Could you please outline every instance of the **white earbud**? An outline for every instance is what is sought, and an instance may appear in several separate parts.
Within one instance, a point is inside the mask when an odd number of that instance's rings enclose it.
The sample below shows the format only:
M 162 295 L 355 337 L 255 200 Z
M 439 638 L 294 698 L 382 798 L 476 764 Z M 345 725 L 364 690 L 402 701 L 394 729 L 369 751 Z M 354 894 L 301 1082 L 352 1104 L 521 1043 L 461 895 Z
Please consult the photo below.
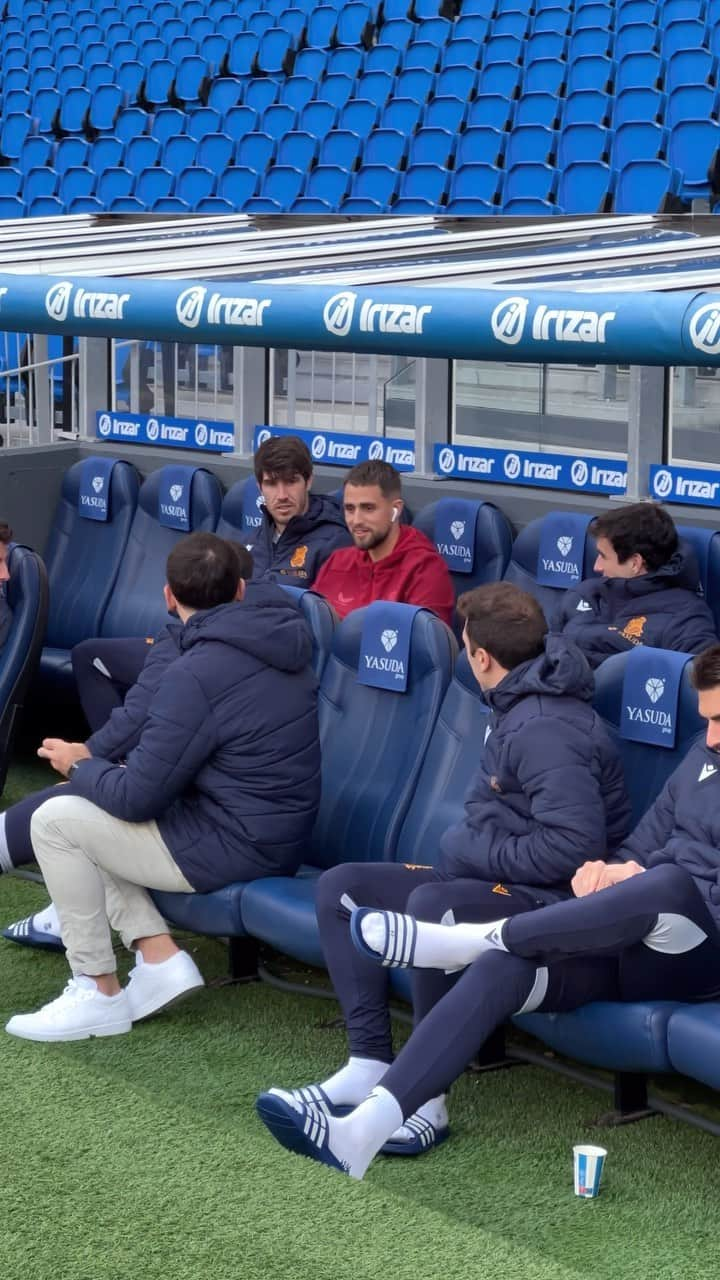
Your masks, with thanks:
M 400 514 L 398 509 L 394 507 L 391 519 L 392 523 L 396 522 Z

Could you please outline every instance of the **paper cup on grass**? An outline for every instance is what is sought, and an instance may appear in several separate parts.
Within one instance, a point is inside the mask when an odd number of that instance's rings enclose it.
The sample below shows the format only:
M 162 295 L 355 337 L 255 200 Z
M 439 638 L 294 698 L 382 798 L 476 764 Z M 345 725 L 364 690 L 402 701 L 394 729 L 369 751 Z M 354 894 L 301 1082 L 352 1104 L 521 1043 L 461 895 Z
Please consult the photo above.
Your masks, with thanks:
M 592 1145 L 575 1145 L 573 1149 L 574 1163 L 574 1187 L 575 1195 L 584 1198 L 593 1198 L 598 1195 L 603 1168 L 607 1152 L 604 1148 Z

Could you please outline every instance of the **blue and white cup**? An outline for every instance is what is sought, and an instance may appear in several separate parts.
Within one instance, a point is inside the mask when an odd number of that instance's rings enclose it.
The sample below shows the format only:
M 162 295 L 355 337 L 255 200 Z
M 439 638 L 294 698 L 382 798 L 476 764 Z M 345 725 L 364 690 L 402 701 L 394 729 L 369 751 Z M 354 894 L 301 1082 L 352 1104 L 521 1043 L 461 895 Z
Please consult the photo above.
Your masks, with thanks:
M 602 1173 L 607 1152 L 604 1148 L 592 1145 L 575 1145 L 573 1149 L 574 1163 L 574 1185 L 575 1195 L 585 1198 L 593 1198 L 598 1195 Z

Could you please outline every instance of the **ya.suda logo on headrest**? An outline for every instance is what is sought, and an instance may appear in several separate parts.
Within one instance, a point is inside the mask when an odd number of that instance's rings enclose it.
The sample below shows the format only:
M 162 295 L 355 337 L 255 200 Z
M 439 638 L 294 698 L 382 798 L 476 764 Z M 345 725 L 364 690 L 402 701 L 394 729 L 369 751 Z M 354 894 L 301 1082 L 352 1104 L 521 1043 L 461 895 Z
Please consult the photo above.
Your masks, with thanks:
M 666 679 L 659 676 L 650 676 L 645 681 L 643 690 L 651 705 L 626 705 L 627 720 L 632 723 L 640 723 L 653 726 L 664 734 L 671 734 L 673 730 L 673 716 L 671 712 L 658 707 L 666 692 Z
M 570 536 L 560 536 L 557 540 L 557 549 L 563 557 L 567 557 L 572 548 L 573 542 L 573 538 Z
M 645 685 L 645 690 L 650 700 L 653 704 L 657 703 L 663 695 L 665 690 L 665 680 L 657 677 L 649 677 Z
M 102 476 L 97 475 L 92 478 L 92 487 L 95 493 L 99 494 L 103 488 L 104 480 Z
M 397 629 L 387 628 L 381 631 L 375 643 L 383 652 L 366 652 L 362 655 L 364 666 L 367 671 L 383 672 L 388 674 L 397 680 L 405 680 L 405 663 L 399 658 L 389 656 L 396 647 L 399 640 L 399 633 Z
M 178 502 L 183 493 L 183 485 L 177 484 L 173 484 L 168 491 L 173 502 Z
M 451 523 L 450 527 L 450 531 L 454 539 L 457 541 L 464 535 L 466 525 L 464 521 L 456 520 Z
M 389 654 L 398 642 L 398 634 L 397 630 L 387 629 L 382 632 L 380 639 L 383 646 Z

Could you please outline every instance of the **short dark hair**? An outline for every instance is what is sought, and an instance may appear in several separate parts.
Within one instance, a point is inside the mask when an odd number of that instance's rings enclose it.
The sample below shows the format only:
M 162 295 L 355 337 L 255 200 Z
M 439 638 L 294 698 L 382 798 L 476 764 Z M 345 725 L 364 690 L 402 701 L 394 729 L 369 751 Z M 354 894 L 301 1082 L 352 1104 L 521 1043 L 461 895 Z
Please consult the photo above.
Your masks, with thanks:
M 0 520 L 0 543 L 8 544 L 12 540 L 13 534 L 12 530 L 8 523 Z
M 282 436 L 268 438 L 259 447 L 254 456 L 254 473 L 259 486 L 266 475 L 272 480 L 292 481 L 299 476 L 306 481 L 312 476 L 313 470 L 312 458 L 306 444 L 297 436 Z
M 690 676 L 693 687 L 699 692 L 707 691 L 720 685 L 720 644 L 716 644 L 705 649 L 693 659 L 690 670 Z
M 632 554 L 639 554 L 651 572 L 668 562 L 678 548 L 678 535 L 673 520 L 664 508 L 655 502 L 640 502 L 603 513 L 594 519 L 589 526 L 590 533 L 596 538 L 601 537 L 608 538 L 621 564 L 627 561 Z
M 481 586 L 462 594 L 457 601 L 457 612 L 464 620 L 471 653 L 482 647 L 506 670 L 511 670 L 522 663 L 537 657 L 543 652 L 548 625 L 538 600 L 514 584 L 507 582 L 498 582 Z
M 384 497 L 389 498 L 396 498 L 401 496 L 402 489 L 400 473 L 390 464 L 379 460 L 372 460 L 356 464 L 349 472 L 344 481 L 345 486 L 349 485 L 361 487 L 379 487 Z
M 250 578 L 252 571 L 252 559 L 248 551 L 239 544 L 210 533 L 197 532 L 181 539 L 169 554 L 166 569 L 168 585 L 181 606 L 198 610 L 210 609 L 219 605 L 232 602 L 236 596 L 240 579 Z

